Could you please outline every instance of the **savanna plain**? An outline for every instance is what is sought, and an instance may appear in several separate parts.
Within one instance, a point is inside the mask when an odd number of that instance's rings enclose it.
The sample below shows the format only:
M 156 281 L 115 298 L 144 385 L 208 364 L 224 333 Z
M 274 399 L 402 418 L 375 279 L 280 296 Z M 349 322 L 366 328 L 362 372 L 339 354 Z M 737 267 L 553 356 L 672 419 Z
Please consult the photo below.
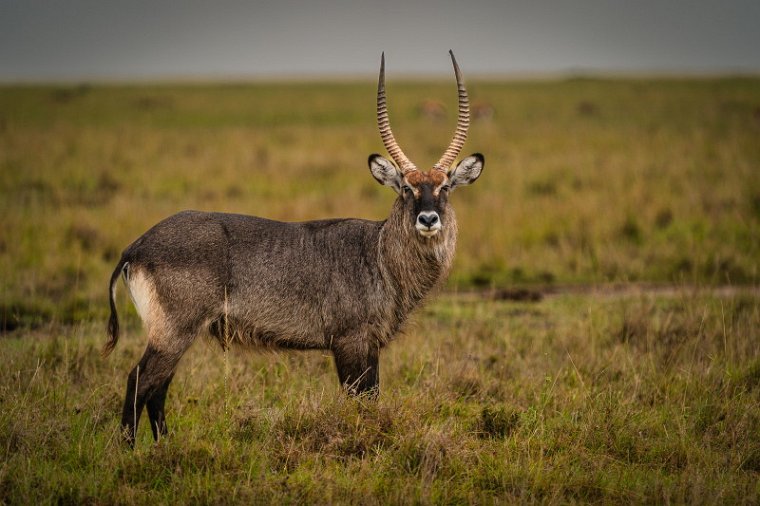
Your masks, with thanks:
M 154 444 L 145 418 L 133 450 L 122 444 L 119 423 L 127 374 L 142 354 L 146 341 L 123 285 L 116 298 L 125 332 L 112 356 L 103 360 L 109 276 L 123 248 L 160 219 L 187 208 L 245 213 L 290 221 L 350 216 L 381 220 L 388 214 L 395 194 L 374 181 L 365 165 L 368 154 L 383 151 L 375 123 L 375 84 L 367 82 L 1 86 L 0 95 L 0 504 L 276 503 L 627 503 L 758 504 L 760 495 L 760 78 L 612 79 L 580 78 L 527 81 L 469 80 L 474 118 L 465 152 L 483 152 L 487 161 L 480 181 L 451 195 L 461 230 L 453 274 L 381 355 L 381 395 L 377 401 L 348 398 L 340 390 L 331 357 L 322 352 L 224 351 L 211 340 L 199 339 L 181 362 L 167 400 L 169 435 Z M 422 167 L 436 161 L 449 141 L 456 121 L 455 87 L 451 82 L 393 81 L 389 75 L 388 92 L 393 131 L 407 154 Z

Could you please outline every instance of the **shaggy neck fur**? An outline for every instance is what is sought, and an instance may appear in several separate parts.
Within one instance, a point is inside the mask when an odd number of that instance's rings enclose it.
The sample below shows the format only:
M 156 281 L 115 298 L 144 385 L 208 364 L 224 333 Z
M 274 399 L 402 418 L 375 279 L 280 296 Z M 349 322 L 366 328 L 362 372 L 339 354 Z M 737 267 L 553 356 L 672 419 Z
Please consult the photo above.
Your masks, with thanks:
M 379 244 L 379 264 L 384 279 L 394 297 L 393 301 L 396 319 L 399 326 L 403 323 L 407 316 L 439 282 L 445 280 L 452 264 L 456 244 L 457 228 L 455 215 L 452 207 L 448 205 L 445 213 L 446 221 L 440 233 L 433 237 L 427 238 L 421 236 L 409 221 L 404 205 L 403 198 L 399 197 L 395 202 L 390 215 L 380 231 Z

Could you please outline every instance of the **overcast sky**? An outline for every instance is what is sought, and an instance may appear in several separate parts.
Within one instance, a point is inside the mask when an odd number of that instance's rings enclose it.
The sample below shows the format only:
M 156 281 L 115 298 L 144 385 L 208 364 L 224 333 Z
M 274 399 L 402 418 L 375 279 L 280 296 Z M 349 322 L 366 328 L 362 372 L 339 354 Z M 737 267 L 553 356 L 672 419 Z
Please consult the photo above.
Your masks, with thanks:
M 449 74 L 448 49 L 452 47 L 467 74 L 512 74 L 591 71 L 691 73 L 695 72 L 760 72 L 760 0 L 577 0 L 573 1 L 423 0 L 238 1 L 88 0 L 0 0 L 0 81 L 61 79 L 198 78 L 375 75 L 381 50 L 386 52 L 388 71 L 398 74 Z

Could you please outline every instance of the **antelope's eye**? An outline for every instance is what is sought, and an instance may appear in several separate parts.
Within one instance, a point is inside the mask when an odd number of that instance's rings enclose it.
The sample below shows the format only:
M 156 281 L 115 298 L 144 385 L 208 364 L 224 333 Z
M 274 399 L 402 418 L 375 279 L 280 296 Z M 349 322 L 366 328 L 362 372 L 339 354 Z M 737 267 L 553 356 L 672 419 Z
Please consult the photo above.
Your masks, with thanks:
M 410 186 L 406 185 L 405 184 L 402 188 L 405 193 L 412 193 L 412 188 Z
M 448 192 L 450 189 L 450 185 L 446 184 L 441 187 L 441 191 Z

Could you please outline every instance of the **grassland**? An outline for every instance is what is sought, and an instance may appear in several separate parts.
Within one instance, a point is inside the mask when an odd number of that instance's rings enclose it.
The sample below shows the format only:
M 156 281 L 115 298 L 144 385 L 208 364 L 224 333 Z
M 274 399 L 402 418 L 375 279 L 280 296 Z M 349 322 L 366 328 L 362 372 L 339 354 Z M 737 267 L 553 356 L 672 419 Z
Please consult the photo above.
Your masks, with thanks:
M 98 356 L 103 334 L 100 322 L 3 338 L 3 367 L 0 373 L 0 453 L 0 497 L 11 503 L 329 503 L 617 502 L 632 503 L 757 503 L 760 499 L 760 303 L 757 292 L 718 296 L 681 290 L 668 296 L 584 294 L 552 296 L 537 304 L 497 301 L 470 295 L 445 295 L 421 313 L 412 328 L 383 354 L 381 365 L 383 395 L 377 403 L 349 400 L 339 391 L 331 358 L 320 353 L 223 353 L 211 342 L 198 342 L 184 358 L 168 400 L 171 436 L 156 445 L 143 425 L 135 452 L 121 445 L 118 428 L 125 376 L 143 351 L 144 341 L 134 326 L 108 362 Z
M 373 84 L 369 83 L 0 87 L 0 400 L 0 503 L 278 502 L 447 503 L 508 501 L 567 502 L 760 503 L 760 153 L 760 79 L 595 80 L 471 82 L 473 103 L 493 108 L 493 117 L 474 120 L 466 150 L 486 154 L 486 169 L 477 184 L 453 194 L 461 231 L 457 260 L 449 284 L 381 358 L 382 396 L 376 404 L 348 399 L 340 394 L 330 358 L 320 353 L 223 353 L 209 343 L 198 342 L 183 360 L 169 396 L 170 437 L 155 445 L 143 425 L 135 452 L 119 444 L 118 421 L 126 375 L 145 347 L 136 318 L 122 292 L 118 300 L 128 333 L 110 359 L 101 359 L 108 278 L 121 249 L 159 219 L 184 208 L 241 212 L 292 221 L 349 215 L 382 220 L 394 197 L 367 174 L 366 155 L 382 150 L 374 122 Z M 390 112 L 396 134 L 407 154 L 421 165 L 435 162 L 453 132 L 454 112 L 442 119 L 421 113 L 423 100 L 455 103 L 452 83 L 389 83 Z M 549 295 L 533 303 L 500 300 L 503 289 L 518 286 Z

